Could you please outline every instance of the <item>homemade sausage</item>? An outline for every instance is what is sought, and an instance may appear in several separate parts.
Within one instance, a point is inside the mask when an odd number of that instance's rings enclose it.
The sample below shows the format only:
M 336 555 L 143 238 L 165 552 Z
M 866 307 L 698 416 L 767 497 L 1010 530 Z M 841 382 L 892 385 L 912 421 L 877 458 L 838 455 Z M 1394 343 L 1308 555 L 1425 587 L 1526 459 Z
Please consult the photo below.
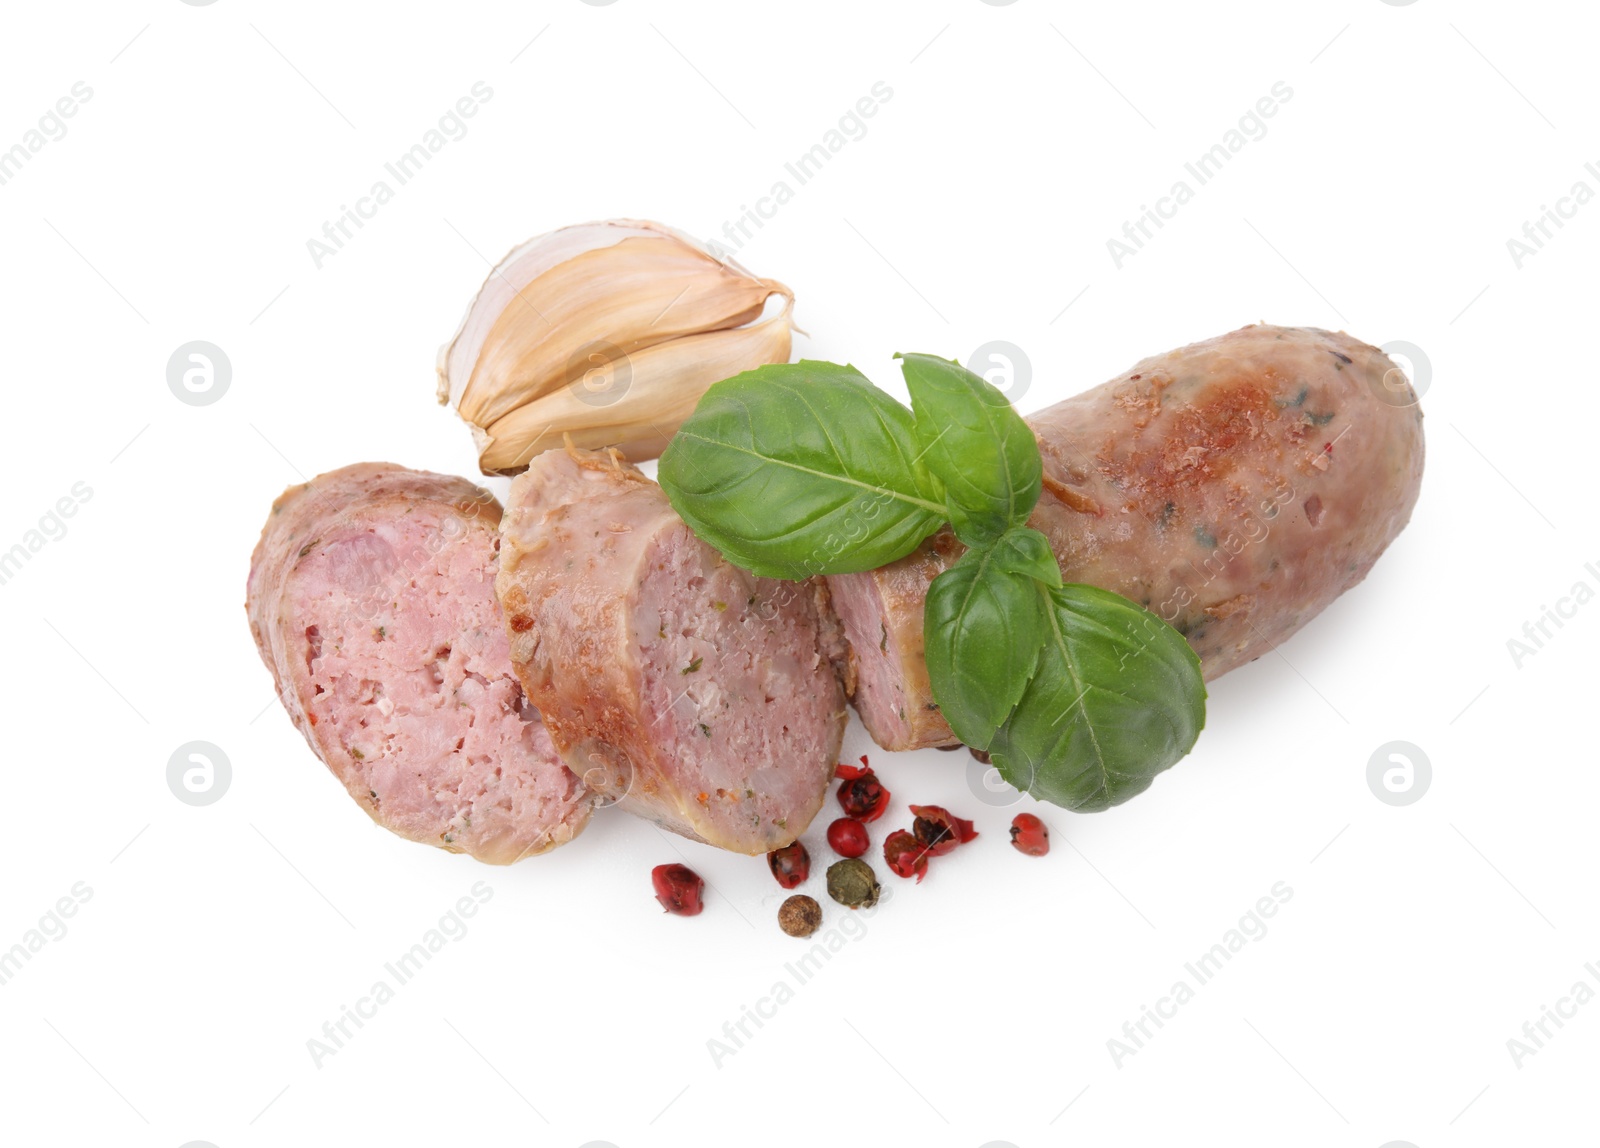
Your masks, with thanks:
M 1093 584 L 1143 604 L 1186 635 L 1211 679 L 1272 650 L 1363 577 L 1408 521 L 1419 492 L 1424 453 L 1421 410 L 1405 376 L 1383 352 L 1338 332 L 1256 325 L 1141 361 L 1120 377 L 1031 416 L 1044 464 L 1045 490 L 1029 522 L 1048 536 L 1066 581 Z M 964 548 L 945 529 L 904 559 L 875 571 L 828 577 L 832 598 L 852 651 L 856 707 L 877 744 L 893 751 L 953 743 L 954 738 L 931 695 L 923 647 L 923 610 L 928 585 Z
M 589 787 L 666 829 L 737 852 L 759 854 L 792 843 L 821 807 L 840 747 L 848 710 L 833 662 L 844 654 L 825 604 L 825 585 L 757 578 L 732 565 L 690 532 L 656 484 L 616 455 L 573 450 L 540 454 L 514 482 L 502 529 L 498 593 L 509 631 L 512 664 L 568 763 Z
M 464 480 L 382 464 L 358 464 L 289 489 L 277 500 L 253 556 L 246 597 L 251 630 L 283 704 L 311 747 L 373 820 L 401 836 L 494 863 L 508 863 L 562 844 L 584 829 L 596 799 L 564 764 L 513 674 L 505 631 L 493 593 L 500 508 L 491 495 Z

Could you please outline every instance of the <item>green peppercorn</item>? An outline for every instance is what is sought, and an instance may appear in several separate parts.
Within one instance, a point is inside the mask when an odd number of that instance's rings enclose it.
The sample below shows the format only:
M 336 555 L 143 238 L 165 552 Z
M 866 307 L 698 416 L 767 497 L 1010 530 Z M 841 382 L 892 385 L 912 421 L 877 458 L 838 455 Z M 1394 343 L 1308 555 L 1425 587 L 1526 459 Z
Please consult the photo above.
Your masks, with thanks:
M 779 927 L 787 934 L 796 937 L 807 937 L 814 933 L 820 926 L 822 919 L 822 911 L 818 902 L 808 895 L 798 894 L 787 898 L 780 907 L 778 914 Z
M 827 870 L 827 889 L 830 897 L 839 903 L 852 909 L 875 906 L 879 898 L 880 887 L 870 866 L 857 857 L 836 862 Z

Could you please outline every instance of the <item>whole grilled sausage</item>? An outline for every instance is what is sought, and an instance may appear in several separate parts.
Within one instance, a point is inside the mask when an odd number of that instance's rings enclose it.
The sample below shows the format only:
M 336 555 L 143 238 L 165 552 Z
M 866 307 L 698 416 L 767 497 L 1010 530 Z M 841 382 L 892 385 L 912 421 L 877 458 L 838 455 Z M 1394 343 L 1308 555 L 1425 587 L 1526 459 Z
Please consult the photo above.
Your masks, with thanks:
M 1338 332 L 1256 325 L 1140 361 L 1122 376 L 1031 416 L 1044 464 L 1045 490 L 1029 522 L 1048 536 L 1066 579 L 1114 591 L 1152 610 L 1187 635 L 1209 680 L 1256 658 L 1285 640 L 1361 579 L 1408 521 L 1419 492 L 1424 453 L 1421 411 L 1406 376 L 1381 351 Z M 896 751 L 951 743 L 954 739 L 931 694 L 923 646 L 924 601 L 929 583 L 964 549 L 946 529 L 905 558 L 875 571 L 828 577 L 832 599 L 851 648 L 857 680 L 853 702 L 879 745 Z

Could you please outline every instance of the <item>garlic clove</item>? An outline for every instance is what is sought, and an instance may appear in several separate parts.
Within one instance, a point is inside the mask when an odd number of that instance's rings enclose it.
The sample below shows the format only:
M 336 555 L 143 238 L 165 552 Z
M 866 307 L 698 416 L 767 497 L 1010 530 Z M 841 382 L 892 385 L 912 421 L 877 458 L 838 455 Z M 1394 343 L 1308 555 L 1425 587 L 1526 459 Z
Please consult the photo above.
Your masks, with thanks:
M 485 474 L 517 474 L 537 453 L 563 445 L 565 435 L 579 448 L 617 447 L 633 462 L 656 457 L 711 385 L 764 364 L 787 362 L 791 351 L 791 323 L 788 306 L 782 313 L 750 326 L 686 336 L 596 362 L 589 372 L 501 417 L 479 434 L 480 466 Z
M 488 428 L 527 403 L 554 393 L 592 369 L 591 358 L 598 348 L 604 356 L 629 355 L 676 338 L 739 327 L 758 317 L 772 294 L 793 298 L 783 285 L 754 277 L 735 264 L 719 260 L 694 241 L 658 224 L 639 221 L 615 221 L 565 228 L 521 245 L 496 267 L 474 301 L 455 339 L 440 354 L 440 401 L 454 401 L 461 416 L 476 428 Z

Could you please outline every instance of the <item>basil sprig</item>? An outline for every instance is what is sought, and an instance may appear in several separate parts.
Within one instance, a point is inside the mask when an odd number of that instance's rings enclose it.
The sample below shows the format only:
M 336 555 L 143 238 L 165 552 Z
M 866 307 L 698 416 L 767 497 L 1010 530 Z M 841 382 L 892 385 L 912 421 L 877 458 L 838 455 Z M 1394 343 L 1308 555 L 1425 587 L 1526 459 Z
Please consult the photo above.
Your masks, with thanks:
M 764 366 L 712 386 L 662 455 L 658 476 L 674 507 L 700 538 L 757 575 L 792 579 L 873 569 L 903 557 L 947 521 L 968 550 L 930 585 L 924 615 L 925 654 L 933 695 L 957 738 L 988 752 L 1004 779 L 1037 798 L 1080 811 L 1102 810 L 1136 795 L 1190 751 L 1204 725 L 1205 690 L 1197 657 L 1184 638 L 1154 614 L 1118 595 L 1086 585 L 1064 584 L 1047 537 L 1026 525 L 1041 492 L 1042 464 L 1034 435 L 999 390 L 960 365 L 928 355 L 900 355 L 913 409 L 906 411 L 852 367 L 820 362 Z

